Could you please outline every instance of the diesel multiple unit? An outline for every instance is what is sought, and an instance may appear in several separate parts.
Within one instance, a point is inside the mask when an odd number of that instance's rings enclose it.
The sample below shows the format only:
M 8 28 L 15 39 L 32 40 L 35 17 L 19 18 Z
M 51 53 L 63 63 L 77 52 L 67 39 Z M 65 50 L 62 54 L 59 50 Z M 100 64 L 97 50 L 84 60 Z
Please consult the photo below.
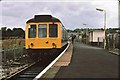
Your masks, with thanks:
M 30 19 L 26 22 L 25 40 L 25 47 L 28 51 L 29 49 L 32 50 L 39 50 L 43 49 L 41 50 L 54 49 L 59 49 L 63 47 L 63 46 L 67 44 L 68 35 L 66 30 L 61 21 L 57 18 L 53 17 L 50 15 L 35 15 L 34 18 Z

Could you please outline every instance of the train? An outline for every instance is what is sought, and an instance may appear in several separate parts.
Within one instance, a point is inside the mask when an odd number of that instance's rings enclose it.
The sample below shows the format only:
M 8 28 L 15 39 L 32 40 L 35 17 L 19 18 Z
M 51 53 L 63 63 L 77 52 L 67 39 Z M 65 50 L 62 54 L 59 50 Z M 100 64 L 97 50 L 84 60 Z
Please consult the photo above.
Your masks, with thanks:
M 60 19 L 57 18 L 52 16 L 53 15 L 34 15 L 34 18 L 32 18 L 26 21 L 25 39 L 25 46 L 26 50 L 35 51 L 33 52 L 38 51 L 45 51 L 49 50 L 47 51 L 54 49 L 60 49 L 64 46 L 68 44 L 68 34 L 66 29 L 60 20 Z

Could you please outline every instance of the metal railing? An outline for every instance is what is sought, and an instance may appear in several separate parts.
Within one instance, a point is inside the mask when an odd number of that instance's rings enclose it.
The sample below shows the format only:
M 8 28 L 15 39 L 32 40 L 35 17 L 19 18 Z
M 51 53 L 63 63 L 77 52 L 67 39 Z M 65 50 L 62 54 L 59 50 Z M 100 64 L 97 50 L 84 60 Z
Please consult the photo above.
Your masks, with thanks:
M 108 34 L 107 37 L 106 41 L 107 43 L 106 48 L 109 50 L 119 49 L 120 47 L 119 43 L 120 35 L 117 33 L 113 33 L 115 34 Z

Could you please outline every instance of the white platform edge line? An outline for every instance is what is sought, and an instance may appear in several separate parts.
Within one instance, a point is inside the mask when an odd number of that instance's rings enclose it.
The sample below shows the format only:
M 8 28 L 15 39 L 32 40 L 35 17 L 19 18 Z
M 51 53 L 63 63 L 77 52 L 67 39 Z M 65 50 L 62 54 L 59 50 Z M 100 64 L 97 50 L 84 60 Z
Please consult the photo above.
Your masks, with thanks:
M 38 80 L 46 71 L 47 73 L 47 69 L 48 71 L 56 62 L 59 58 L 63 55 L 70 45 L 69 41 L 68 44 L 68 45 L 64 51 L 54 60 L 46 67 L 43 71 L 36 76 L 33 80 Z
M 120 55 L 119 52 L 109 51 L 109 52 L 113 54 Z

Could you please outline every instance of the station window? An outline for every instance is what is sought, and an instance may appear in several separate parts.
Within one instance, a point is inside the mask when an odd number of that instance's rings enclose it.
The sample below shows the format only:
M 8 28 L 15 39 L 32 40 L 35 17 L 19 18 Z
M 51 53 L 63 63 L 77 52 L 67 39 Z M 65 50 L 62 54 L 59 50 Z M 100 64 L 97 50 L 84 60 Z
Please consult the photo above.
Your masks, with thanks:
M 58 29 L 57 24 L 50 24 L 49 27 L 49 37 L 58 37 Z
M 39 24 L 38 27 L 38 37 L 40 38 L 47 37 L 47 25 L 45 24 Z
M 36 36 L 36 25 L 30 25 L 28 28 L 29 31 L 27 32 L 29 32 L 28 35 L 29 38 L 35 38 Z

